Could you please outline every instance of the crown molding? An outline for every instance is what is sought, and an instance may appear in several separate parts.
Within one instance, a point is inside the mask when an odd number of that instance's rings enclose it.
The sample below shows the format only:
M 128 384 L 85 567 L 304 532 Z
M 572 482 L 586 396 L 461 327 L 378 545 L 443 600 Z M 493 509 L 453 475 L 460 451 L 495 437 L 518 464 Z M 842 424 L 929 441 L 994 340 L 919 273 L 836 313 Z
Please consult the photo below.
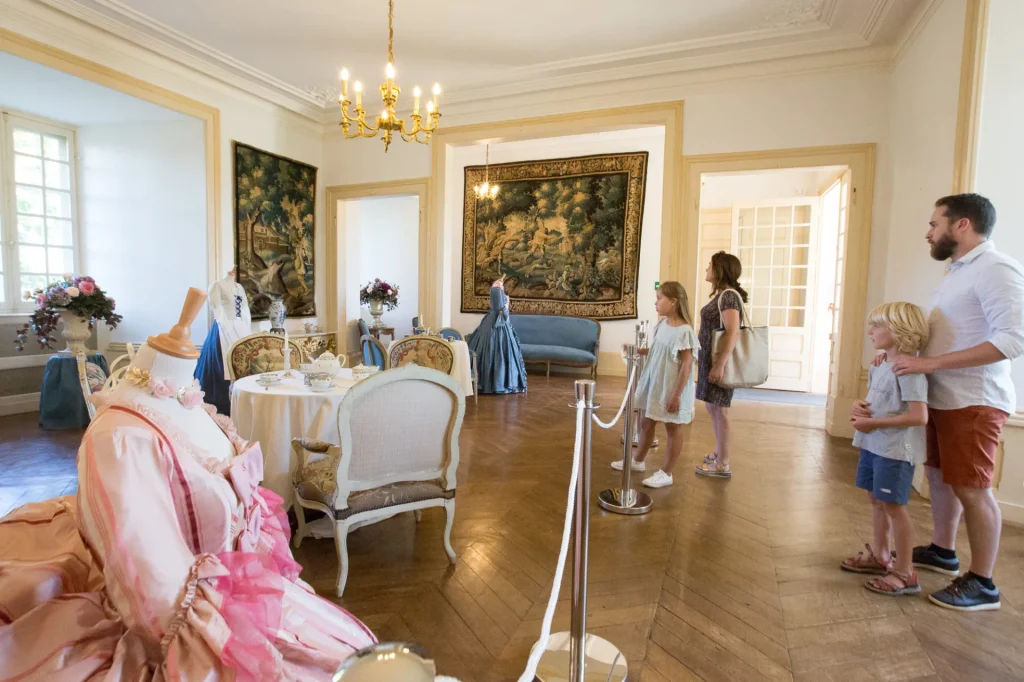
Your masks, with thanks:
M 895 0 L 873 0 L 860 32 L 862 39 L 870 43 L 874 40 L 882 26 L 885 18 L 889 11 L 895 3 Z
M 898 64 L 915 41 L 927 23 L 937 10 L 943 0 L 924 0 L 900 32 L 893 48 L 893 66 Z
M 95 4 L 113 12 L 116 17 L 73 0 L 35 0 L 35 1 L 207 76 L 225 84 L 314 120 L 319 118 L 322 108 L 315 98 L 302 90 L 203 44 L 114 0 L 92 0 Z

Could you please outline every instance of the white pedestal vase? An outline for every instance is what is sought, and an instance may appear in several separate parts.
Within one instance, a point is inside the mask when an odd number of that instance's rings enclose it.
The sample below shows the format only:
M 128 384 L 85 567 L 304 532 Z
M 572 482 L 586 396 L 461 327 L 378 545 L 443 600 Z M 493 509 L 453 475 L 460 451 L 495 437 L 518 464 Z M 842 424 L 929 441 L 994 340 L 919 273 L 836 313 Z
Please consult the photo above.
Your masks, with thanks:
M 374 329 L 380 329 L 386 326 L 382 321 L 381 318 L 384 312 L 384 305 L 382 301 L 376 300 L 378 301 L 370 301 L 369 306 L 369 310 L 373 320 L 371 327 Z
M 58 354 L 65 356 L 75 356 L 88 354 L 85 344 L 92 334 L 89 328 L 90 319 L 67 311 L 60 311 L 60 317 L 63 323 L 62 335 L 68 346 Z

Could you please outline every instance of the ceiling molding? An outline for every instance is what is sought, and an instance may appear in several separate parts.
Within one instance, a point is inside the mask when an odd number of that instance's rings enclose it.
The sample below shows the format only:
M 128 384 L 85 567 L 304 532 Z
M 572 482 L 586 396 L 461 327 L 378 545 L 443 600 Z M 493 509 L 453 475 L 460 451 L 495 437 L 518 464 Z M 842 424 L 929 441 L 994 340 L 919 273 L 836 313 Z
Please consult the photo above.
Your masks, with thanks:
M 889 11 L 895 3 L 895 0 L 874 0 L 868 12 L 860 32 L 861 38 L 868 42 L 872 42 L 876 37 L 884 22 L 885 18 Z
M 903 58 L 918 36 L 937 9 L 943 0 L 924 0 L 904 26 L 898 36 L 893 49 L 893 66 L 897 65 Z
M 834 24 L 836 16 L 836 10 L 840 0 L 826 0 L 821 12 L 820 22 L 831 28 Z

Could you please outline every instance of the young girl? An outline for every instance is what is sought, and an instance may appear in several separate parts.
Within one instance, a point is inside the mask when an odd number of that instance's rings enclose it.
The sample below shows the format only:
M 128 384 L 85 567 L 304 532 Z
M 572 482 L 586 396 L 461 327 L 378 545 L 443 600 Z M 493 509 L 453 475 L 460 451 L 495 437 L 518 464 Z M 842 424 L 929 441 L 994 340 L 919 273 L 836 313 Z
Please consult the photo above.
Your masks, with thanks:
M 873 545 L 866 545 L 867 552 L 844 560 L 840 568 L 852 572 L 882 575 L 864 584 L 871 591 L 891 596 L 920 594 L 920 586 L 912 565 L 913 545 L 913 526 L 907 507 L 915 466 L 925 460 L 928 386 L 925 376 L 920 374 L 896 377 L 891 363 L 916 354 L 928 341 L 929 328 L 922 309 L 910 303 L 897 302 L 880 305 L 870 313 L 868 334 L 875 349 L 886 351 L 886 361 L 870 368 L 868 392 L 865 404 L 870 407 L 871 418 L 854 414 L 850 419 L 856 431 L 853 444 L 861 449 L 856 480 L 857 487 L 867 490 L 873 509 Z M 890 529 L 895 537 L 895 551 L 889 551 Z
M 687 294 L 679 282 L 670 281 L 662 283 L 657 291 L 656 310 L 662 318 L 655 327 L 649 349 L 640 351 L 648 356 L 644 371 L 638 381 L 634 397 L 634 406 L 646 411 L 641 423 L 640 441 L 633 462 L 632 471 L 646 471 L 645 460 L 655 436 L 655 422 L 664 422 L 667 433 L 667 457 L 663 468 L 642 481 L 644 486 L 656 488 L 673 485 L 672 472 L 681 453 L 682 443 L 681 425 L 690 423 L 693 417 L 694 387 L 691 377 L 697 338 L 691 324 Z M 616 470 L 622 470 L 623 460 L 616 460 L 610 464 Z

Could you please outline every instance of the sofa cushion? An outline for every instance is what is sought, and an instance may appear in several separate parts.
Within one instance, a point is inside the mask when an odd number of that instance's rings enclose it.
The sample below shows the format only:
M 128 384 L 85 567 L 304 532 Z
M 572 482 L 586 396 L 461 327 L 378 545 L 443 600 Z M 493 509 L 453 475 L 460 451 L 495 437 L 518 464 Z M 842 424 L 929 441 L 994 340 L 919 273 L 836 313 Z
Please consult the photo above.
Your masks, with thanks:
M 522 345 L 546 345 L 573 348 L 593 354 L 595 344 L 599 338 L 600 326 L 596 321 L 584 318 L 565 317 L 544 315 L 511 315 L 510 319 Z
M 539 344 L 524 344 L 520 346 L 525 361 L 550 361 L 556 363 L 568 363 L 593 364 L 597 362 L 596 356 L 591 352 L 585 351 L 570 347 Z

